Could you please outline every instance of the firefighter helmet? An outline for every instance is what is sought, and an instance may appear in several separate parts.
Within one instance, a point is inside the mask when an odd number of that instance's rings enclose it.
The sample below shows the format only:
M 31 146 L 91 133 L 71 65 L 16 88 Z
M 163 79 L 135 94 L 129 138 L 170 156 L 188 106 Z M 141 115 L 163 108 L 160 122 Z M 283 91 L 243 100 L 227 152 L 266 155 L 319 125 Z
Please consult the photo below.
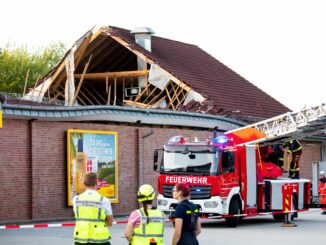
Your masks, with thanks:
M 141 185 L 138 191 L 137 197 L 139 202 L 148 201 L 153 200 L 155 197 L 155 193 L 154 189 L 151 185 L 147 184 Z
M 320 171 L 320 173 L 319 173 L 321 176 L 325 176 L 325 172 L 324 171 Z

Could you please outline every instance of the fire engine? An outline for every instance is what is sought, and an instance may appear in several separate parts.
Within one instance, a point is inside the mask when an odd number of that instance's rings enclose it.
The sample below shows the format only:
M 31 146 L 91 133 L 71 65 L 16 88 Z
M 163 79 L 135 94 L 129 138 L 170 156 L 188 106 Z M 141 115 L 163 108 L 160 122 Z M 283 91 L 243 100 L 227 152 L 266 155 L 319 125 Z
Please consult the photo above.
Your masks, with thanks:
M 258 145 L 279 143 L 292 138 L 297 139 L 318 133 L 325 128 L 326 118 L 326 105 L 318 106 L 305 109 L 298 112 L 292 112 L 224 133 L 201 141 L 196 138 L 190 139 L 189 137 L 177 136 L 170 138 L 168 142 L 163 148 L 154 150 L 154 170 L 161 172 L 158 178 L 158 196 L 157 200 L 158 208 L 167 213 L 173 214 L 177 201 L 173 199 L 172 192 L 174 185 L 179 182 L 183 183 L 187 182 L 192 184 L 190 200 L 197 205 L 202 216 L 225 218 L 227 226 L 236 227 L 241 217 L 252 216 L 269 213 L 277 220 L 284 220 L 286 216 L 284 212 L 284 201 L 292 204 L 291 209 L 297 211 L 306 210 L 310 202 L 310 179 L 293 179 L 282 177 L 282 170 L 275 164 L 262 161 Z M 285 200 L 284 190 L 291 189 L 286 187 L 292 187 L 291 200 Z M 159 151 L 163 152 L 159 165 L 158 161 Z M 293 212 L 292 219 L 298 214 Z

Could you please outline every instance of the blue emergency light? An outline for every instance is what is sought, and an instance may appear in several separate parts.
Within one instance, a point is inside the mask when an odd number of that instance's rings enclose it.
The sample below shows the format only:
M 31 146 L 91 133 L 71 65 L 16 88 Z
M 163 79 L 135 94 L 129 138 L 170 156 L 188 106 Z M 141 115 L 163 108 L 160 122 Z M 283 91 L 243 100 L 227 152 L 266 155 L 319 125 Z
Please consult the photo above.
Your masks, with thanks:
M 228 138 L 226 136 L 222 135 L 220 136 L 216 136 L 218 137 L 214 138 L 213 143 L 215 145 L 224 145 L 228 143 Z

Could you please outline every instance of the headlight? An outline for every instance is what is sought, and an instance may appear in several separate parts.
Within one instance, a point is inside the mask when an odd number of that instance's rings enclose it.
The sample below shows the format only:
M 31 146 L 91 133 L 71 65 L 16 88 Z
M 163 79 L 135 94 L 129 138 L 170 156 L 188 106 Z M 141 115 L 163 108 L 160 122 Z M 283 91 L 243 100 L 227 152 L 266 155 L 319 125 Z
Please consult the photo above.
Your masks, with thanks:
M 205 209 L 206 208 L 217 208 L 218 206 L 218 202 L 216 201 L 210 201 L 208 202 L 204 202 Z
M 169 203 L 167 202 L 169 201 L 165 200 L 158 199 L 158 206 L 165 206 Z

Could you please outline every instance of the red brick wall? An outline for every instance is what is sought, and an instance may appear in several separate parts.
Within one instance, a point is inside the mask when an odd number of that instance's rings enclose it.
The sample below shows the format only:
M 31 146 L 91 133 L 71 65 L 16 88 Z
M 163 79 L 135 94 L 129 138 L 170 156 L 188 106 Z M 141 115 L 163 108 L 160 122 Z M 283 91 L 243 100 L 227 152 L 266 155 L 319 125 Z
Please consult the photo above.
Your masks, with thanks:
M 300 141 L 303 149 L 303 152 L 300 161 L 300 169 L 301 173 L 300 178 L 305 178 L 312 179 L 312 162 L 315 161 L 321 161 L 321 156 L 322 144 L 319 142 Z
M 125 214 L 138 207 L 136 195 L 139 184 L 142 184 L 142 172 L 143 152 L 145 171 L 144 182 L 152 184 L 156 188 L 157 173 L 152 170 L 154 148 L 160 148 L 166 143 L 168 138 L 175 135 L 196 136 L 203 139 L 212 134 L 208 132 L 182 129 L 160 128 L 153 128 L 153 134 L 143 140 L 143 136 L 151 132 L 151 127 L 139 127 L 93 123 L 55 122 L 12 120 L 4 119 L 3 126 L 0 130 L 0 159 L 1 164 L 0 175 L 1 180 L 0 191 L 2 198 L 0 205 L 0 221 L 9 221 L 33 219 L 47 219 L 73 217 L 72 208 L 67 206 L 67 153 L 66 132 L 68 128 L 119 131 L 118 143 L 119 158 L 119 204 L 112 204 L 114 215 Z M 303 142 L 303 153 L 301 162 L 302 177 L 311 177 L 311 162 L 320 160 L 320 143 Z
M 26 220 L 31 218 L 31 174 L 30 145 L 29 122 L 25 120 L 3 120 L 3 127 L 0 131 L 0 191 L 1 195 L 0 206 L 0 221 L 9 220 Z

